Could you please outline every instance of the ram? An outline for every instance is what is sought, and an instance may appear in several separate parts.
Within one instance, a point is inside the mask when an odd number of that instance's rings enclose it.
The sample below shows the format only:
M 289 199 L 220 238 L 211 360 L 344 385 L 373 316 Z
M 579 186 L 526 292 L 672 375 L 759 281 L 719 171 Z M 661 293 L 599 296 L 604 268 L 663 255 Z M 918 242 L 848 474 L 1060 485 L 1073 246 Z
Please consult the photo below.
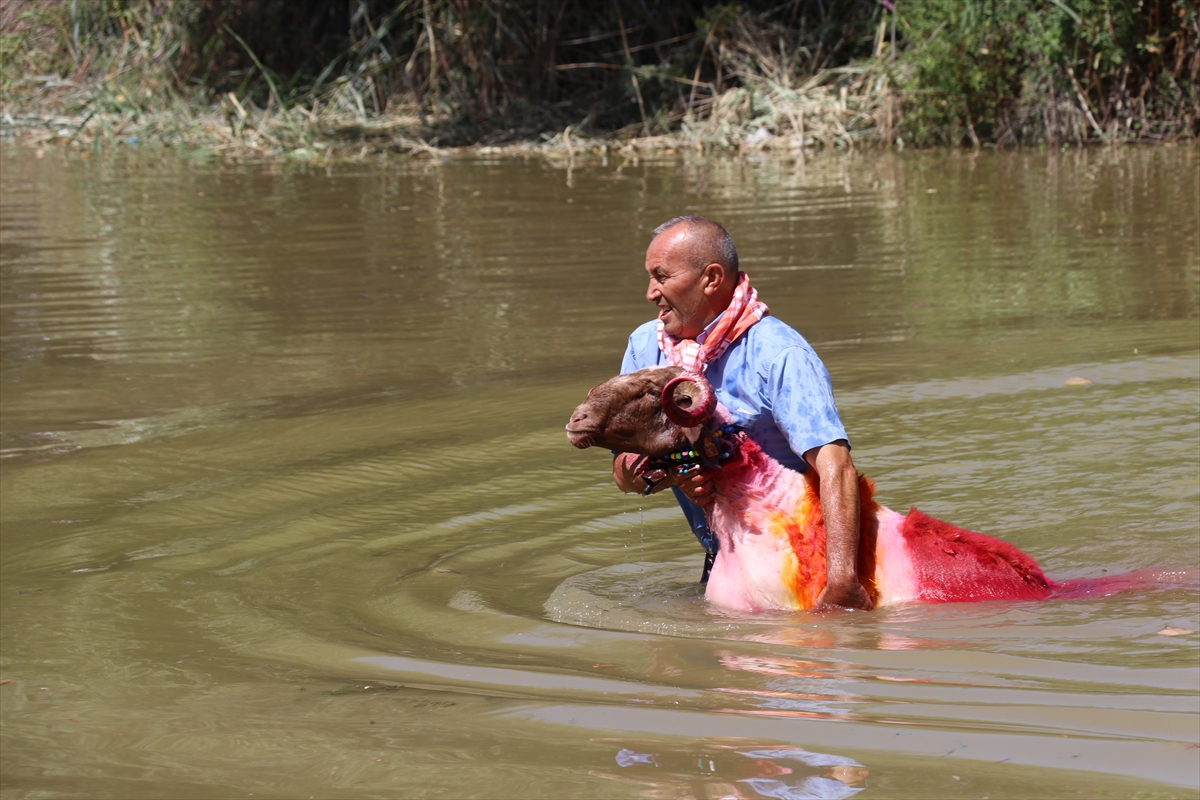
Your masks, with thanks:
M 707 599 L 720 606 L 748 611 L 812 608 L 825 583 L 825 534 L 817 480 L 812 469 L 803 474 L 785 468 L 730 425 L 731 418 L 705 379 L 673 367 L 658 367 L 618 376 L 591 390 L 586 401 L 575 410 L 566 428 L 569 441 L 577 448 L 596 446 L 646 455 L 655 469 L 677 469 L 686 464 L 701 464 L 716 468 L 714 501 L 706 513 L 720 546 L 706 589 Z M 955 602 L 990 600 L 1034 600 L 1048 597 L 1055 588 L 1032 558 L 1006 542 L 950 525 L 912 508 L 906 516 L 876 503 L 872 480 L 860 475 L 860 538 L 857 563 L 859 579 L 878 606 L 908 601 Z

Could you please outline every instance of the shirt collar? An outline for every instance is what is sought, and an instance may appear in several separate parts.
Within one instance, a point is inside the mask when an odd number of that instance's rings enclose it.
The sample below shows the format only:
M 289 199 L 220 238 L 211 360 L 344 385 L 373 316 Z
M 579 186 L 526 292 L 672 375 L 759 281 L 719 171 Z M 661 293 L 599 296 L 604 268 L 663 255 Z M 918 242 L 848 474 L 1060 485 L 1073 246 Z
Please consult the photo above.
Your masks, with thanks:
M 722 311 L 714 320 L 709 323 L 699 335 L 694 339 L 698 344 L 703 345 L 707 338 L 707 337 L 724 315 L 725 311 Z

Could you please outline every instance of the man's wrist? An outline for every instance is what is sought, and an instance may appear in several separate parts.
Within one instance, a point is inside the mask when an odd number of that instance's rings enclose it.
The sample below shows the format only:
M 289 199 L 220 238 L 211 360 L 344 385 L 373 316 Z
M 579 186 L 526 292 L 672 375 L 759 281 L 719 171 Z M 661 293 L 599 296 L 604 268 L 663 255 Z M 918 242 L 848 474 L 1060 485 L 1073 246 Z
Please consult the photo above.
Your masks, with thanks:
M 827 570 L 826 583 L 831 586 L 840 587 L 846 587 L 859 584 L 857 571 L 833 570 Z

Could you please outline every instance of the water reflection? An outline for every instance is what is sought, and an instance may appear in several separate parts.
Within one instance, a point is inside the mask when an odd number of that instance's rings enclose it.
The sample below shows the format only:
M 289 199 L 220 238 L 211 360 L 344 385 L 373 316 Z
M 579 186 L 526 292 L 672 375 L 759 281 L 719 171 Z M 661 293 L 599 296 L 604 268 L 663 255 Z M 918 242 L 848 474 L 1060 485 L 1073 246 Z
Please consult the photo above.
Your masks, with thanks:
M 184 162 L 154 163 L 133 157 L 99 161 L 37 161 L 9 151 L 4 199 L 3 347 L 10 399 L 8 437 L 27 435 L 51 391 L 58 419 L 112 419 L 98 404 L 65 394 L 73 382 L 88 381 L 108 406 L 154 413 L 183 408 L 325 403 L 352 397 L 393 396 L 546 374 L 601 375 L 612 370 L 624 331 L 642 320 L 639 254 L 648 230 L 661 218 L 701 207 L 736 231 L 745 263 L 778 316 L 795 321 L 824 352 L 849 347 L 878 354 L 840 366 L 839 386 L 856 383 L 854 372 L 878 372 L 897 345 L 920 343 L 928 355 L 916 368 L 934 372 L 948 359 L 960 363 L 964 346 L 991 348 L 1017 330 L 1036 328 L 1056 337 L 1062 354 L 1089 349 L 1070 328 L 1094 320 L 1194 320 L 1200 307 L 1195 186 L 1183 177 L 1194 156 L 1167 152 L 917 158 L 867 157 L 802 164 L 575 165 L 571 187 L 541 165 L 436 164 L 391 170 L 278 166 L 217 170 Z M 36 364 L 63 377 L 27 390 Z
M 715 739 L 695 741 L 684 750 L 662 748 L 660 743 L 648 743 L 655 752 L 642 752 L 622 746 L 614 758 L 622 771 L 593 771 L 597 776 L 643 788 L 636 796 L 655 798 L 704 797 L 739 799 L 774 798 L 781 800 L 839 800 L 854 796 L 865 788 L 870 771 L 851 758 L 806 751 L 802 749 Z M 717 776 L 740 776 L 730 779 Z

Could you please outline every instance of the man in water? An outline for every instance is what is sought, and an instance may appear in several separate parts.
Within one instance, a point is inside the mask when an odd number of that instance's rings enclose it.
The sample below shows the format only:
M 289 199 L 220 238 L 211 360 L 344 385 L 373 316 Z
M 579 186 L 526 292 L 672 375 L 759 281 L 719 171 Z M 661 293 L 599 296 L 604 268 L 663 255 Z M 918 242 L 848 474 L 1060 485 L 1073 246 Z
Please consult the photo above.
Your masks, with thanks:
M 872 602 L 857 577 L 859 499 L 857 473 L 850 456 L 850 447 L 834 402 L 829 373 L 801 334 L 770 315 L 744 272 L 740 272 L 733 240 L 722 226 L 701 216 L 686 216 L 670 220 L 654 230 L 644 265 L 650 279 L 646 299 L 658 307 L 658 317 L 634 330 L 623 359 L 622 374 L 653 366 L 674 365 L 705 376 L 737 425 L 783 466 L 802 472 L 813 469 L 818 477 L 826 534 L 827 583 L 814 608 L 871 608 Z M 696 536 L 706 549 L 705 580 L 717 551 L 717 538 L 708 528 L 703 508 L 713 502 L 713 472 L 705 469 L 685 475 L 670 475 L 650 491 L 672 488 Z M 621 491 L 643 493 L 650 482 L 640 474 L 644 458 L 622 452 L 614 458 L 613 477 Z

